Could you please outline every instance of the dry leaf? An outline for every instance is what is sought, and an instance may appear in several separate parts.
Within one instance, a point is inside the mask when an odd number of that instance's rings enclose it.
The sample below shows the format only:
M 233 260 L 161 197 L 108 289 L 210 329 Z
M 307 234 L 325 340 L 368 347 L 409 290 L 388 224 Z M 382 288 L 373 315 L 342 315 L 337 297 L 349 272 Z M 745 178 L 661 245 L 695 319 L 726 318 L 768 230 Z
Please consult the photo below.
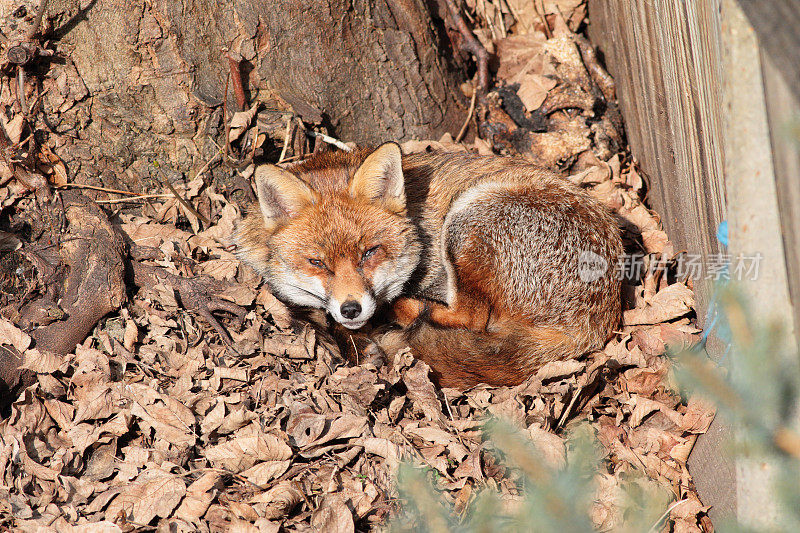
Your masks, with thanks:
M 336 533 L 351 533 L 355 531 L 355 527 L 352 514 L 344 499 L 341 495 L 333 494 L 328 494 L 323 497 L 318 508 L 314 510 L 311 519 L 311 525 L 314 531 Z
M 250 125 L 257 112 L 258 108 L 260 104 L 257 102 L 249 110 L 234 113 L 230 123 L 228 142 L 233 142 L 240 138 L 244 132 Z
M 237 436 L 204 450 L 203 454 L 216 468 L 222 468 L 237 473 L 246 470 L 263 461 L 285 461 L 292 457 L 292 450 L 285 442 L 273 435 L 258 430 L 253 434 L 248 434 Z
M 647 302 L 647 307 L 628 310 L 624 311 L 624 325 L 639 325 L 656 324 L 684 316 L 691 311 L 695 304 L 693 291 L 682 283 L 675 283 L 661 290 Z
M 114 520 L 120 516 L 125 516 L 129 521 L 140 524 L 147 524 L 155 517 L 169 517 L 186 493 L 186 487 L 181 478 L 158 468 L 152 468 L 146 470 L 132 482 L 124 486 L 118 496 L 111 501 L 105 512 L 106 520 Z

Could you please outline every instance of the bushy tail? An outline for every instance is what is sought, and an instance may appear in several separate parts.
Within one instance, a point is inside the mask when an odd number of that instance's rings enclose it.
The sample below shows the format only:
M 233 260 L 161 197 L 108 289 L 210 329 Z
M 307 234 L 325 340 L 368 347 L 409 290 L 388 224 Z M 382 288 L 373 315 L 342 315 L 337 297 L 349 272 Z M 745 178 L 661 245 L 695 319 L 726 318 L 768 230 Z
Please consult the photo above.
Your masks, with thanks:
M 461 329 L 442 328 L 423 322 L 395 335 L 386 335 L 380 344 L 388 354 L 399 348 L 401 342 L 408 344 L 416 357 L 431 366 L 433 376 L 440 386 L 464 389 L 483 382 L 492 385 L 516 385 L 528 378 L 539 368 L 550 361 L 570 359 L 581 355 L 595 347 L 563 330 L 550 327 L 532 327 L 518 324 L 495 332 L 477 332 Z

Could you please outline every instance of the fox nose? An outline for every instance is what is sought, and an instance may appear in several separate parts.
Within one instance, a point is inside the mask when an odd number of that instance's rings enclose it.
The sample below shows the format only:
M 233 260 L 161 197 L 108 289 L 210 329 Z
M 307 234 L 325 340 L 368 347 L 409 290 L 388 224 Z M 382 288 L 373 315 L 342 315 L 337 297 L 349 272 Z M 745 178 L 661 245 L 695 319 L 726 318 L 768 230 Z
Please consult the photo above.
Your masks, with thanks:
M 362 309 L 361 305 L 357 301 L 353 300 L 348 300 L 341 305 L 340 309 L 341 315 L 347 319 L 354 319 L 361 313 Z

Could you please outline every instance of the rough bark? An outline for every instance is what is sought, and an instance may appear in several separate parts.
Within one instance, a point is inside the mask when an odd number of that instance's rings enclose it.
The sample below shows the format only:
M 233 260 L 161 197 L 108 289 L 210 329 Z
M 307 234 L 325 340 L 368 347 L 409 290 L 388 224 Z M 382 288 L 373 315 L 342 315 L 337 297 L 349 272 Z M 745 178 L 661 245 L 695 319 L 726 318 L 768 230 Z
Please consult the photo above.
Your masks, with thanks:
M 457 65 L 461 58 L 452 52 L 436 0 L 336 0 L 203 0 L 135 2 L 114 0 L 90 3 L 82 10 L 77 0 L 54 0 L 49 9 L 59 48 L 71 59 L 90 96 L 89 148 L 130 170 L 129 175 L 117 177 L 123 182 L 137 177 L 146 180 L 155 172 L 142 159 L 160 159 L 176 170 L 186 171 L 217 149 L 207 140 L 220 132 L 220 107 L 227 91 L 229 110 L 237 110 L 233 84 L 227 80 L 231 69 L 227 54 L 241 60 L 244 88 L 250 102 L 263 101 L 266 107 L 291 107 L 307 121 L 325 123 L 337 137 L 362 144 L 436 136 L 458 130 L 467 106 L 458 100 L 458 84 L 464 76 Z M 82 118 L 63 119 L 62 129 L 74 128 Z M 81 164 L 79 154 L 64 156 L 73 167 Z

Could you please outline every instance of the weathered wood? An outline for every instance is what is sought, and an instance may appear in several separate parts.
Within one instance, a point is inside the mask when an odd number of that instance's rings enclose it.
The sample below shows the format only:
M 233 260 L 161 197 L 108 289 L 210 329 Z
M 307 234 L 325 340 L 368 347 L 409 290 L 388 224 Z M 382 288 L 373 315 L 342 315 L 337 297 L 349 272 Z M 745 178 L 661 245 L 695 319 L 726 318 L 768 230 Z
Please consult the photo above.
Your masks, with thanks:
M 795 328 L 800 327 L 800 95 L 790 89 L 789 81 L 775 61 L 775 56 L 762 53 L 763 76 L 771 138 L 772 154 L 776 183 L 786 268 L 788 272 L 789 290 L 793 306 Z M 800 343 L 800 335 L 795 335 L 795 339 Z
M 603 55 L 617 83 L 619 99 L 633 153 L 649 180 L 651 190 L 648 200 L 662 216 L 662 221 L 677 249 L 707 255 L 721 252 L 716 236 L 718 224 L 725 218 L 720 123 L 718 1 L 674 2 L 663 0 L 591 0 L 589 4 L 590 36 Z M 704 280 L 697 280 L 695 286 L 701 313 L 707 308 L 711 286 Z
M 632 151 L 652 183 L 651 203 L 663 216 L 663 222 L 673 242 L 693 253 L 712 254 L 722 251 L 715 235 L 719 221 L 729 218 L 731 256 L 762 254 L 757 280 L 740 284 L 759 319 L 781 321 L 789 332 L 800 320 L 800 155 L 798 140 L 800 117 L 795 79 L 799 78 L 800 37 L 796 10 L 789 1 L 711 0 L 684 2 L 665 0 L 590 0 L 590 35 L 605 57 L 616 82 Z M 688 463 L 704 504 L 712 505 L 711 519 L 733 518 L 748 525 L 768 525 L 780 512 L 769 487 L 776 465 L 732 458 L 721 453 L 729 436 L 737 431 L 715 420 L 707 435 L 701 436 Z M 703 281 L 695 286 L 699 299 L 698 317 L 703 325 L 711 287 Z M 754 30 L 741 8 L 759 19 Z
M 743 255 L 753 257 L 756 253 L 761 257 L 757 279 L 738 282 L 737 287 L 749 301 L 749 310 L 759 323 L 780 323 L 788 330 L 792 330 L 792 310 L 789 296 L 785 254 L 780 229 L 779 204 L 764 82 L 762 56 L 756 35 L 740 8 L 736 0 L 722 0 L 721 5 L 723 55 L 721 62 L 724 74 L 722 82 L 725 174 L 729 222 L 729 252 L 733 258 Z M 774 495 L 773 483 L 779 476 L 780 465 L 764 459 L 739 456 L 735 458 L 736 474 L 736 520 L 744 526 L 756 529 L 775 528 L 781 512 L 781 505 Z M 735 368 L 739 361 L 735 356 L 727 363 Z M 772 357 L 781 357 L 785 350 L 776 350 Z M 708 498 L 717 498 L 713 486 Z M 721 442 L 711 454 L 725 447 Z M 718 460 L 711 455 L 708 459 L 712 464 Z M 740 434 L 739 428 L 735 426 L 732 432 Z
M 800 100 L 800 42 L 800 4 L 795 0 L 739 0 L 739 4 L 756 32 L 763 51 L 768 56 L 775 69 L 774 73 L 780 75 L 785 81 L 786 85 L 785 90 L 794 95 L 795 100 Z

